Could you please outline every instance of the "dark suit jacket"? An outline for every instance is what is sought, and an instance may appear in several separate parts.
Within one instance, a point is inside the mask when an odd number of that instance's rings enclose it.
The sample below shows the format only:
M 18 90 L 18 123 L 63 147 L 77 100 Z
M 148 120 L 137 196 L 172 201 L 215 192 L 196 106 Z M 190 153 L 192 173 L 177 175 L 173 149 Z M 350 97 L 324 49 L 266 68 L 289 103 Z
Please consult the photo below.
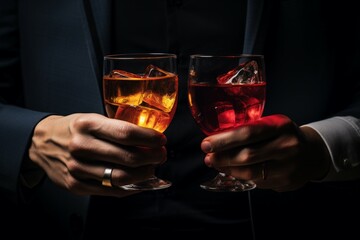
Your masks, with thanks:
M 51 1 L 45 0 L 21 1 L 2 0 L 0 11 L 0 82 L 1 97 L 16 107 L 0 103 L 0 187 L 2 195 L 19 200 L 19 173 L 23 159 L 27 157 L 28 146 L 34 126 L 43 118 L 51 113 L 66 114 L 77 112 L 92 112 L 104 114 L 102 103 L 100 86 L 102 59 L 103 54 L 111 51 L 110 41 L 111 25 L 111 1 L 95 0 L 88 1 L 76 0 Z M 246 26 L 243 53 L 265 53 L 268 87 L 265 114 L 282 113 L 291 117 L 299 124 L 320 120 L 335 115 L 351 115 L 360 117 L 359 82 L 356 72 L 359 54 L 358 16 L 356 10 L 333 5 L 325 1 L 272 1 L 250 0 L 247 5 Z M 46 179 L 33 193 L 33 209 L 45 214 L 42 219 L 54 221 L 53 227 L 73 236 L 80 236 L 88 208 L 89 197 L 76 196 L 56 187 Z M 173 130 L 178 126 L 194 132 L 199 136 L 192 138 L 192 134 L 185 136 L 176 136 L 182 141 L 189 141 L 181 147 L 170 146 L 170 152 L 184 159 L 191 159 L 189 152 L 195 151 L 198 159 L 202 159 L 200 151 L 193 148 L 199 144 L 201 134 L 192 123 L 181 123 L 174 123 Z M 282 195 L 279 202 L 279 195 L 256 190 L 253 194 L 260 210 L 264 206 L 272 208 L 276 211 L 282 212 L 280 204 L 287 203 L 300 195 L 308 205 L 311 201 L 306 191 L 291 195 Z M 235 206 L 237 201 L 243 198 L 232 196 L 224 199 L 232 199 L 228 204 Z M 268 202 L 257 201 L 260 197 L 268 196 Z M 202 174 L 208 170 L 200 166 L 196 166 Z M 190 120 L 189 115 L 183 118 L 179 113 L 178 119 Z M 207 198 L 211 195 L 193 195 L 202 198 Z M 348 24 L 351 31 L 346 30 L 343 24 Z M 255 216 L 255 220 L 269 219 Z M 162 175 L 168 170 L 165 165 Z M 312 195 L 317 192 L 310 188 Z M 183 188 L 188 186 L 179 182 Z M 203 177 L 196 180 L 201 183 Z M 25 218 L 24 223 L 32 218 Z M 258 209 L 255 213 L 262 214 Z M 334 19 L 334 14 L 340 17 Z M 178 178 L 192 177 L 192 175 Z

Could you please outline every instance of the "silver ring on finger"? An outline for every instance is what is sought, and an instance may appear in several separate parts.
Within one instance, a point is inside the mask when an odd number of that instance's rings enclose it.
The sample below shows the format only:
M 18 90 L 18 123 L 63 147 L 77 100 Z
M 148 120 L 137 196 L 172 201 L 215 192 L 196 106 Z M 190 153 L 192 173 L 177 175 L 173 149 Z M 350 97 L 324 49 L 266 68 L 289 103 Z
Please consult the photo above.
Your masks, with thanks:
M 102 180 L 102 185 L 108 187 L 112 187 L 113 185 L 112 186 L 112 182 L 111 178 L 113 169 L 111 168 L 105 168 Z

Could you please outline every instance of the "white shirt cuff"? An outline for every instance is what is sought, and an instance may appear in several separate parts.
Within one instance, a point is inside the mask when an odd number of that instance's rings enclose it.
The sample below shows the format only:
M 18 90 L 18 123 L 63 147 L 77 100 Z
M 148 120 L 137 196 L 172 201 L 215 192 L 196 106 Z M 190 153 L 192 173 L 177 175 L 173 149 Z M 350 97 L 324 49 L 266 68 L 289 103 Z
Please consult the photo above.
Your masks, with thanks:
M 304 125 L 313 128 L 321 136 L 327 147 L 331 157 L 332 165 L 328 174 L 322 181 L 342 180 L 346 180 L 360 178 L 360 127 L 360 119 L 350 116 L 343 116 L 339 117 L 333 117 L 325 120 L 319 121 Z

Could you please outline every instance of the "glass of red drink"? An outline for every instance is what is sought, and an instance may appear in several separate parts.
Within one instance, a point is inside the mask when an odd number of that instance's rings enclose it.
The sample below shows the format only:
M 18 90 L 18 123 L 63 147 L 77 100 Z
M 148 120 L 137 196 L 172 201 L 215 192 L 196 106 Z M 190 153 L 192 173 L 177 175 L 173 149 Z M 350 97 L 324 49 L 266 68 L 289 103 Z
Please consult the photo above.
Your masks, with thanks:
M 209 135 L 231 130 L 249 122 L 261 118 L 265 103 L 266 86 L 264 57 L 261 55 L 247 55 L 224 56 L 196 55 L 191 55 L 190 59 L 188 81 L 188 97 L 190 109 L 193 117 L 204 134 Z M 207 190 L 214 191 L 243 191 L 250 190 L 256 187 L 255 183 L 251 181 L 244 181 L 220 172 L 215 178 L 202 184 L 201 187 Z

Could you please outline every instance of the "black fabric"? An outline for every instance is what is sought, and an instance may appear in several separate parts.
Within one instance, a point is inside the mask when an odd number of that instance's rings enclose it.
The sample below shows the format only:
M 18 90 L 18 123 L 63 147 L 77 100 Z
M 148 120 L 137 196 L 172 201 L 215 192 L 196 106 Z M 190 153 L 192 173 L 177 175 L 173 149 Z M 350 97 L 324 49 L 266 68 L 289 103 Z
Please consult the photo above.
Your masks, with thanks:
M 249 218 L 248 202 L 246 197 L 242 198 L 235 197 L 233 193 L 221 194 L 215 193 L 207 193 L 207 201 L 203 202 L 197 201 L 197 196 L 189 192 L 182 192 L 180 197 L 176 194 L 174 188 L 155 192 L 150 192 L 122 199 L 97 197 L 93 197 L 89 207 L 94 210 L 89 212 L 88 220 L 86 228 L 85 239 L 93 239 L 97 237 L 116 237 L 120 234 L 131 234 L 131 236 L 143 236 L 161 238 L 176 236 L 177 237 L 200 233 L 202 237 L 210 237 L 216 234 L 226 237 L 232 237 L 241 234 L 241 239 L 253 239 L 252 224 Z M 177 234 L 171 235 L 161 236 L 161 233 Z M 195 206 L 194 202 L 199 205 Z M 228 203 L 224 204 L 228 199 Z

